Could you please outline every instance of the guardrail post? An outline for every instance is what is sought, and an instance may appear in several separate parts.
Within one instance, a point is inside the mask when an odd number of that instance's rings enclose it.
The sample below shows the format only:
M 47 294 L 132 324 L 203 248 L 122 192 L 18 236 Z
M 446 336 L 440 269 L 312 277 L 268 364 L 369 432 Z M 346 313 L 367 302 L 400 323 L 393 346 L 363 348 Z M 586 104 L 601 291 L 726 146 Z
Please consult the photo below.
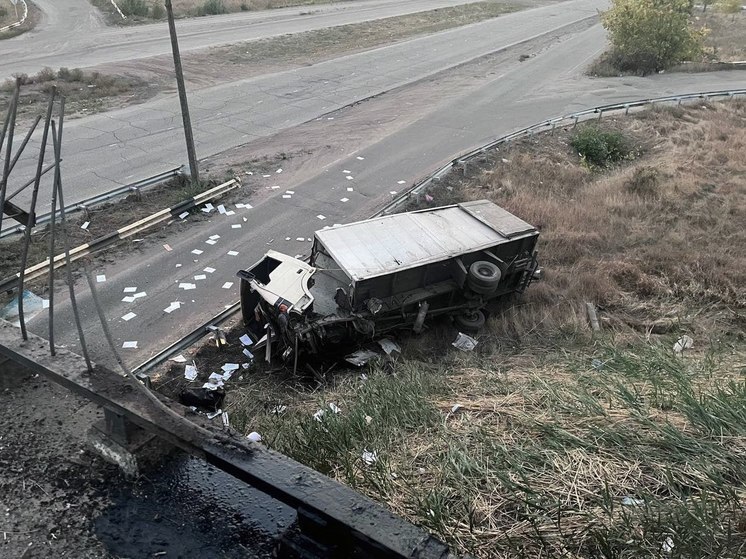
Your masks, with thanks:
M 556 126 L 556 122 L 552 124 L 552 128 L 550 134 L 550 136 L 553 136 L 555 131 Z
M 598 121 L 600 122 L 602 118 L 603 113 L 603 109 L 601 109 L 599 110 Z
M 574 129 L 577 125 L 579 120 L 579 116 L 576 115 L 574 119 L 573 127 Z
M 625 116 L 629 114 L 630 105 L 629 104 L 626 104 L 624 105 L 625 109 Z
M 138 202 L 142 200 L 142 193 L 140 188 L 139 187 L 135 187 L 131 190 L 133 190 L 135 194 L 135 197 Z

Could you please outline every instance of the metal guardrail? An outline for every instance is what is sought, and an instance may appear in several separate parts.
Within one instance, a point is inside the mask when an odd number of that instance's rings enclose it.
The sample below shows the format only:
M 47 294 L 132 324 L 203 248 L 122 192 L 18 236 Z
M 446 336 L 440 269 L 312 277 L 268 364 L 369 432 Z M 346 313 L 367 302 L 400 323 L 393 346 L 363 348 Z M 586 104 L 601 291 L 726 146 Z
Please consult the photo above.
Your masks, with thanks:
M 240 180 L 236 179 L 231 180 L 183 201 L 172 207 L 161 210 L 136 222 L 109 233 L 88 243 L 83 244 L 70 250 L 70 262 L 76 261 L 108 246 L 142 231 L 154 225 L 173 218 L 184 212 L 188 211 L 205 202 L 241 186 Z M 47 273 L 50 263 L 48 258 L 42 262 L 25 270 L 23 275 L 27 280 L 34 279 Z M 0 281 L 0 292 L 10 290 L 16 287 L 20 273 Z M 52 264 L 55 270 L 66 264 L 65 254 L 61 253 L 54 257 Z
M 20 0 L 23 5 L 24 12 L 20 20 L 14 23 L 4 27 L 0 28 L 0 32 L 4 32 L 19 26 L 23 24 L 26 20 L 28 16 L 28 6 L 25 0 Z
M 139 194 L 142 189 L 161 184 L 180 175 L 183 167 L 178 167 L 144 179 L 122 186 L 105 193 L 97 195 L 71 205 L 65 208 L 65 214 L 68 215 L 72 212 L 80 211 L 104 202 L 133 193 Z M 25 226 L 20 224 L 1 231 L 0 232 L 0 239 L 13 234 L 20 233 L 25 229 Z M 51 222 L 51 212 L 36 217 L 36 225 L 41 225 Z M 61 210 L 56 211 L 56 218 L 61 217 Z
M 625 115 L 632 109 L 661 104 L 669 105 L 673 104 L 677 106 L 686 101 L 726 98 L 732 99 L 737 96 L 746 96 L 746 89 L 736 89 L 694 93 L 604 105 L 562 116 L 549 119 L 513 132 L 463 154 L 459 156 L 410 188 L 409 190 L 393 200 L 376 213 L 374 217 L 390 214 L 414 196 L 418 196 L 425 189 L 445 176 L 455 167 L 466 165 L 469 161 L 500 145 L 525 137 L 530 137 L 534 134 L 547 131 L 553 132 L 558 126 L 562 127 L 566 125 L 576 126 L 580 121 L 586 121 L 594 118 L 600 121 L 604 115 L 617 114 L 623 111 Z

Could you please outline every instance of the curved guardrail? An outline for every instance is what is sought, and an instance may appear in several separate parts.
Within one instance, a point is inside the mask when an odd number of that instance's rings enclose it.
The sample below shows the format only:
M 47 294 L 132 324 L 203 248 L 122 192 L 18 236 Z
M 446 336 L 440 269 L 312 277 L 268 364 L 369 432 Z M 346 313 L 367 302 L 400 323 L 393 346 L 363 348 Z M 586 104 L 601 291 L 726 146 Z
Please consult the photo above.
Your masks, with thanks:
M 623 111 L 626 116 L 630 110 L 657 104 L 679 105 L 683 102 L 697 100 L 706 100 L 724 98 L 733 98 L 737 96 L 746 96 L 746 89 L 736 89 L 686 94 L 633 101 L 622 103 L 604 105 L 562 116 L 552 118 L 505 135 L 482 146 L 474 149 L 459 156 L 416 184 L 406 192 L 393 200 L 376 213 L 374 217 L 390 214 L 409 200 L 412 196 L 416 196 L 434 182 L 439 180 L 446 175 L 455 167 L 464 166 L 472 159 L 500 145 L 541 132 L 549 131 L 553 132 L 556 127 L 568 125 L 576 126 L 578 122 L 592 119 L 601 120 L 604 115 L 617 114 Z
M 19 21 L 4 27 L 0 28 L 0 32 L 4 32 L 19 26 L 23 24 L 26 20 L 28 16 L 28 6 L 25 0 L 20 0 L 23 6 L 23 14 Z

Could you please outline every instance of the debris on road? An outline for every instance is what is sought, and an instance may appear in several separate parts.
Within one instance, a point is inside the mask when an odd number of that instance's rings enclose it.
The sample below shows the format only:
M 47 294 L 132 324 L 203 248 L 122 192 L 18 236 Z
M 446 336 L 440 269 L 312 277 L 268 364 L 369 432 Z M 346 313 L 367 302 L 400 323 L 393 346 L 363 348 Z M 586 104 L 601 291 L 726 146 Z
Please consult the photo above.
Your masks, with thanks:
M 478 342 L 473 338 L 463 333 L 459 332 L 457 338 L 452 344 L 455 347 L 463 351 L 471 351 L 477 346 Z
M 689 335 L 684 335 L 678 339 L 675 343 L 673 347 L 673 351 L 678 354 L 682 353 L 686 349 L 691 349 L 694 345 L 694 341 Z

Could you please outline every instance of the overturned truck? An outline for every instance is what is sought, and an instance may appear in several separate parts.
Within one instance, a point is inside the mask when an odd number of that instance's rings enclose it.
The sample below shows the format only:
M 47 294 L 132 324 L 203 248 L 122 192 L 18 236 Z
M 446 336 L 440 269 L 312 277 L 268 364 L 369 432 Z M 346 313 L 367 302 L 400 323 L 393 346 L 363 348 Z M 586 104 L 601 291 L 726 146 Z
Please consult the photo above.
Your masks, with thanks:
M 522 291 L 540 274 L 535 247 L 539 233 L 537 229 L 490 201 L 480 200 L 466 203 L 381 217 L 322 229 L 316 232 L 309 263 L 272 250 L 250 268 L 239 271 L 243 320 L 259 348 L 264 344 L 267 357 L 275 350 L 286 357 L 321 353 L 326 346 L 360 342 L 394 329 L 410 328 L 419 333 L 426 319 L 440 315 L 451 315 L 457 327 L 464 331 L 477 331 L 484 323 L 487 302 Z

